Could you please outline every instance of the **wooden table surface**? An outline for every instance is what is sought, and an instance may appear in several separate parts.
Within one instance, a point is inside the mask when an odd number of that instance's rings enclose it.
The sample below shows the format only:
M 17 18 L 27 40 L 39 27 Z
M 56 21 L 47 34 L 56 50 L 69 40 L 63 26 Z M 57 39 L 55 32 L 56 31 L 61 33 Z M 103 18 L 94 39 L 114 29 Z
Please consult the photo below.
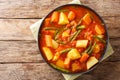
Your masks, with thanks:
M 35 23 L 37 21 L 43 17 L 50 11 L 60 5 L 65 4 L 71 1 L 72 0 L 0 0 L 0 80 L 64 80 L 63 76 L 58 72 L 49 67 L 43 60 L 38 51 L 37 45 L 35 40 L 29 28 L 31 24 Z M 77 80 L 120 80 L 120 0 L 81 0 L 82 3 L 90 7 L 95 10 L 102 16 L 106 23 L 108 27 L 108 30 L 110 39 L 110 43 L 111 43 L 115 53 L 104 61 L 94 70 L 89 73 L 82 76 L 76 79 Z

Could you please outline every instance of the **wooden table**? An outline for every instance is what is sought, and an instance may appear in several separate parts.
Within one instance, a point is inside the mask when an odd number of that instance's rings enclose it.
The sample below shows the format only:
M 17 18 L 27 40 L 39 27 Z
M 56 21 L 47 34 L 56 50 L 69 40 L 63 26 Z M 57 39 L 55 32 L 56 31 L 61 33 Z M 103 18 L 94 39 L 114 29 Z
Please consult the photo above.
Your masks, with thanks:
M 0 80 L 64 80 L 63 76 L 61 74 L 54 70 L 49 67 L 43 60 L 38 52 L 38 50 L 36 42 L 29 28 L 31 24 L 35 23 L 37 21 L 47 14 L 50 11 L 60 5 L 65 4 L 71 1 L 72 0 L 0 0 Z M 81 0 L 82 3 L 90 7 L 95 10 L 102 16 L 106 23 L 108 27 L 109 37 L 110 35 L 110 41 L 115 51 L 115 53 L 107 59 L 100 64 L 97 68 L 89 73 L 82 76 L 76 79 L 77 80 L 120 80 L 120 0 Z

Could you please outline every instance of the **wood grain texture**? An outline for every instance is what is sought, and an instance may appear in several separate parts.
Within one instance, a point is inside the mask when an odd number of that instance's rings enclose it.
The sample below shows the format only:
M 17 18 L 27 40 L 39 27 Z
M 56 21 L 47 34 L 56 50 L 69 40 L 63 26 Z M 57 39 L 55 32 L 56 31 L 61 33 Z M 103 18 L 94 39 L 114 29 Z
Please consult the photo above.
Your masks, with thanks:
M 0 63 L 8 63 L 12 62 L 10 63 L 23 62 L 21 63 L 28 62 L 36 62 L 38 63 L 42 61 L 43 63 L 43 59 L 39 53 L 37 45 L 38 44 L 34 41 L 0 41 Z M 120 45 L 119 47 L 120 43 L 120 39 L 113 39 L 109 40 L 111 41 L 113 48 L 115 51 L 115 52 L 111 57 L 106 60 L 108 61 L 120 61 L 120 53 L 119 55 L 120 49 Z
M 24 64 L 20 63 L 18 64 L 0 64 L 0 80 L 62 80 L 60 79 L 64 80 L 63 79 L 62 75 L 48 66 L 47 64 L 43 63 L 36 64 L 32 63 L 26 63 Z
M 87 74 L 85 74 L 76 79 L 77 80 L 120 80 L 120 76 L 119 75 L 120 71 L 120 67 L 118 66 L 120 66 L 120 62 L 113 62 L 115 63 L 111 62 L 103 62 L 98 66 L 97 67 L 97 68 Z
M 0 61 L 1 63 L 10 62 L 8 63 L 13 62 L 41 62 L 42 59 L 41 56 L 38 51 L 37 45 L 35 41 L 0 41 Z
M 35 40 L 31 32 L 29 26 L 30 28 L 30 24 L 31 25 L 37 21 L 39 20 L 37 19 L 38 20 L 34 19 L 0 19 L 0 40 Z
M 0 0 L 0 80 L 64 80 L 63 76 L 58 72 L 49 67 L 44 61 L 39 53 L 37 45 L 35 40 L 29 28 L 30 26 L 41 18 L 45 16 L 49 12 L 58 6 L 65 4 L 73 0 L 16 0 Z M 107 25 L 110 38 L 110 42 L 115 52 L 115 53 L 108 58 L 104 61 L 94 70 L 87 74 L 82 75 L 82 76 L 77 78 L 76 80 L 120 80 L 120 75 L 119 77 L 120 71 L 120 53 L 119 55 L 120 49 L 120 33 L 119 35 L 120 29 L 120 25 L 119 27 L 120 19 L 120 0 L 80 0 L 82 3 L 90 7 L 100 14 L 105 21 Z
M 22 64 L 23 63 L 19 63 L 17 64 L 0 64 L 0 80 L 64 80 L 64 79 L 60 73 L 56 71 L 51 68 L 45 63 L 36 63 L 38 64 L 32 63 L 28 63 L 30 64 L 26 63 Z M 87 74 L 82 75 L 82 76 L 75 80 L 102 80 L 100 79 L 105 80 L 119 80 L 120 78 L 119 74 L 120 72 L 120 62 L 113 62 L 115 63 L 109 62 L 104 62 L 102 63 L 98 66 L 94 70 Z
M 31 32 L 29 27 L 34 23 L 40 19 L 0 19 L 0 40 L 35 40 Z M 120 27 L 118 23 L 120 23 L 120 17 L 103 17 L 103 18 L 105 21 L 107 25 L 110 38 L 119 37 L 120 37 L 120 34 L 118 34 L 120 30 Z
M 66 4 L 71 1 L 73 0 L 18 0 L 20 1 L 12 0 L 0 0 L 0 18 L 42 18 L 44 16 L 53 9 L 57 7 L 58 6 L 65 4 Z M 106 0 L 86 0 L 88 1 L 84 0 L 80 0 L 82 3 L 92 8 L 98 12 L 101 16 L 120 16 L 120 8 L 119 10 L 120 4 L 120 0 L 108 0 L 110 1 Z

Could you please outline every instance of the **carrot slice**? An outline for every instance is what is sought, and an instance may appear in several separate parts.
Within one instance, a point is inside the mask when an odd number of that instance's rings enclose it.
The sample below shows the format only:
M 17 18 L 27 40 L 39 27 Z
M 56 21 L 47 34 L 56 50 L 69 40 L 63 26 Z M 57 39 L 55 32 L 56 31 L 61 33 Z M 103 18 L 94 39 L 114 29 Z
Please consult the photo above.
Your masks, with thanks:
M 95 28 L 96 33 L 100 35 L 103 34 L 104 34 L 105 31 L 103 27 L 99 25 L 96 25 Z
M 64 61 L 62 59 L 58 59 L 56 63 L 56 65 L 62 68 L 64 68 Z
M 70 66 L 70 58 L 66 58 L 64 62 L 64 66 L 65 68 L 69 68 Z
M 58 22 L 59 20 L 59 12 L 53 12 L 52 16 L 51 17 L 51 22 Z
M 76 16 L 74 12 L 72 11 L 71 10 L 68 14 L 68 20 L 70 21 L 74 20 Z
M 48 47 L 52 47 L 52 37 L 49 35 L 45 35 L 45 40 L 47 48 Z
M 80 59 L 80 61 L 81 63 L 86 62 L 89 57 L 90 56 L 86 53 L 84 53 Z
M 88 13 L 83 17 L 83 21 L 88 25 L 92 22 L 92 20 L 89 13 Z
M 46 18 L 44 24 L 45 26 L 49 26 L 50 24 L 50 18 Z

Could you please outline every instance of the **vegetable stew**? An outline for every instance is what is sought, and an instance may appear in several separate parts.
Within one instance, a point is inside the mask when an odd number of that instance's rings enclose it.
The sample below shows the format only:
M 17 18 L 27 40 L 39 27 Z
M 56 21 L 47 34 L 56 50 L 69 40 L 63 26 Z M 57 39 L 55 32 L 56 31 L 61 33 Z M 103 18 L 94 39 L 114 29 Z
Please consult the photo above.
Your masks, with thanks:
M 56 9 L 47 16 L 44 20 L 41 26 L 41 30 L 39 32 L 39 47 L 44 58 L 51 66 L 61 71 L 66 72 L 74 73 L 78 72 L 82 72 L 86 71 L 90 69 L 96 64 L 97 64 L 104 53 L 105 48 L 107 43 L 106 44 L 107 40 L 106 31 L 104 25 L 99 17 L 92 11 L 84 7 L 77 6 L 71 5 L 67 5 L 69 6 L 64 6 L 57 9 Z

